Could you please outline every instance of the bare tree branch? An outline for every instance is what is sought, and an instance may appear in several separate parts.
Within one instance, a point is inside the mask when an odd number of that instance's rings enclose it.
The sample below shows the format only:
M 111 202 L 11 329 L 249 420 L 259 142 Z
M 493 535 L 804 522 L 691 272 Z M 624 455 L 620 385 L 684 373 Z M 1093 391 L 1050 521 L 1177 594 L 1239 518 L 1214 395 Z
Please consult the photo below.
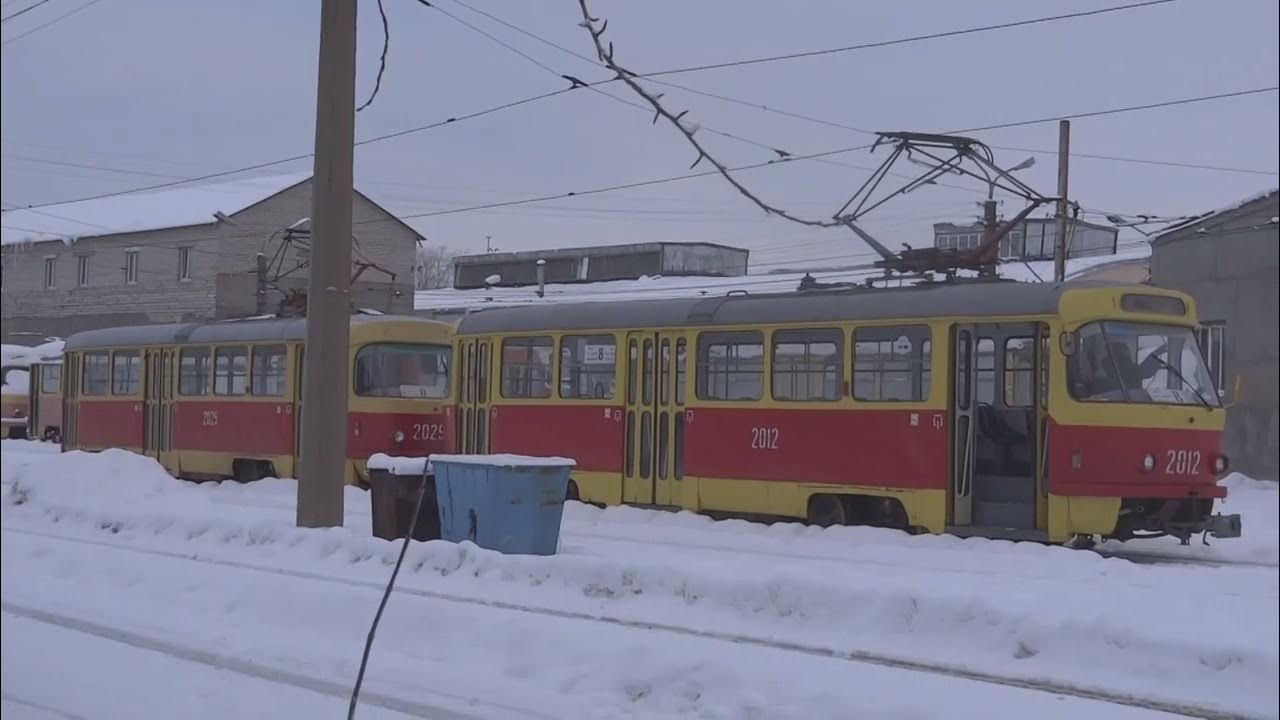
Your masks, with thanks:
M 637 74 L 616 63 L 612 41 L 606 45 L 603 36 L 607 27 L 607 19 L 603 22 L 591 16 L 586 0 L 578 0 L 584 21 L 578 24 L 590 33 L 599 58 L 624 83 L 648 103 L 654 110 L 654 124 L 660 118 L 665 119 L 679 131 L 698 154 L 691 167 L 695 167 L 704 160 L 710 163 L 722 177 L 734 187 L 739 193 L 768 214 L 799 224 L 812 227 L 836 227 L 844 224 L 836 220 L 815 220 L 799 217 L 764 201 L 736 179 L 727 166 L 711 155 L 696 137 L 700 124 L 684 119 L 688 110 L 673 114 L 660 103 L 662 95 L 651 93 L 638 83 Z M 780 152 L 780 162 L 788 161 L 790 155 Z

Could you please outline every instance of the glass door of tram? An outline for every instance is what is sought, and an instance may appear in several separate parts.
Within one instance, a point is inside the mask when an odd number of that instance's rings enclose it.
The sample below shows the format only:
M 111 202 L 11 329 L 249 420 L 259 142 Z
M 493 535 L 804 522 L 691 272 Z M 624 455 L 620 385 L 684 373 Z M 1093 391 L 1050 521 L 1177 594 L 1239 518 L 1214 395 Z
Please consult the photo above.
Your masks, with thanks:
M 459 392 L 456 422 L 458 450 L 462 453 L 487 453 L 489 448 L 489 431 L 490 395 L 492 391 L 493 342 L 485 339 L 465 339 L 459 345 Z
M 682 504 L 678 444 L 682 437 L 685 340 L 670 332 L 630 332 L 626 339 L 626 401 L 624 424 L 623 501 L 629 503 L 666 506 Z
M 1043 461 L 1047 413 L 1047 327 L 1041 323 L 986 323 L 956 325 L 953 329 L 952 437 L 951 525 L 978 527 L 1026 533 L 1044 529 L 1047 518 L 1047 495 Z

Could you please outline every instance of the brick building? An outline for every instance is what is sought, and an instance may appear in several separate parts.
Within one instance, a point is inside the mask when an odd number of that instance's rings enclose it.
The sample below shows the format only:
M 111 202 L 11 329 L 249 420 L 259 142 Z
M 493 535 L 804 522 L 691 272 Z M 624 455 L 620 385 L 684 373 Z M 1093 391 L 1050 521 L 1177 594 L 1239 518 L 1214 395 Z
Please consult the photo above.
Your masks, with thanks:
M 7 211 L 3 215 L 2 333 L 4 342 L 31 344 L 83 330 L 121 325 L 220 319 L 277 311 L 286 297 L 305 289 L 310 258 L 308 217 L 311 210 L 311 176 L 297 174 L 247 179 Z M 352 292 L 354 306 L 398 313 L 412 310 L 415 250 L 422 236 L 358 191 L 354 201 L 353 275 L 360 274 Z

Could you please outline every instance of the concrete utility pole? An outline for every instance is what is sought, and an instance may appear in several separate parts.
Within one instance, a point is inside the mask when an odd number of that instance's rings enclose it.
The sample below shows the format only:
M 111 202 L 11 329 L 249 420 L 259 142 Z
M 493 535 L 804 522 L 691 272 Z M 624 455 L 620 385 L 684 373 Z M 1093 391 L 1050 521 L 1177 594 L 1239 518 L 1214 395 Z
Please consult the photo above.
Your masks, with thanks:
M 1068 248 L 1067 249 L 1068 187 L 1068 178 L 1070 139 L 1070 122 L 1062 119 L 1059 123 L 1058 171 L 1058 195 L 1056 217 L 1055 253 L 1054 279 L 1058 282 L 1064 281 Z
M 343 525 L 344 472 L 346 460 L 347 404 L 352 219 L 356 46 L 356 0 L 322 0 L 311 222 L 312 257 L 309 271 L 303 398 L 301 425 L 301 465 L 297 486 L 297 525 L 305 527 L 326 527 Z

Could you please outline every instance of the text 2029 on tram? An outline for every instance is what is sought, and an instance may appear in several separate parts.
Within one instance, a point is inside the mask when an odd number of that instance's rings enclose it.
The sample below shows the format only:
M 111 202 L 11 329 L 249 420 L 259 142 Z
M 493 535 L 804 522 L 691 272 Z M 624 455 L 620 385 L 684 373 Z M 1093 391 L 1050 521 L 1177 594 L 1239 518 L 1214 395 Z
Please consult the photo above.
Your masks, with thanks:
M 1080 536 L 1128 538 L 1210 532 L 1223 538 L 1240 534 L 1239 518 L 1212 514 L 1213 502 L 1227 492 L 1215 482 L 1228 466 L 1218 447 L 1225 415 L 1197 347 L 1195 310 L 1189 296 L 1148 286 L 1068 284 L 953 283 L 905 288 L 488 309 L 467 315 L 457 327 L 459 447 L 461 451 L 568 455 L 578 460 L 569 491 L 587 501 L 677 507 L 700 511 L 801 518 L 817 524 L 865 524 L 968 535 L 1065 541 Z

